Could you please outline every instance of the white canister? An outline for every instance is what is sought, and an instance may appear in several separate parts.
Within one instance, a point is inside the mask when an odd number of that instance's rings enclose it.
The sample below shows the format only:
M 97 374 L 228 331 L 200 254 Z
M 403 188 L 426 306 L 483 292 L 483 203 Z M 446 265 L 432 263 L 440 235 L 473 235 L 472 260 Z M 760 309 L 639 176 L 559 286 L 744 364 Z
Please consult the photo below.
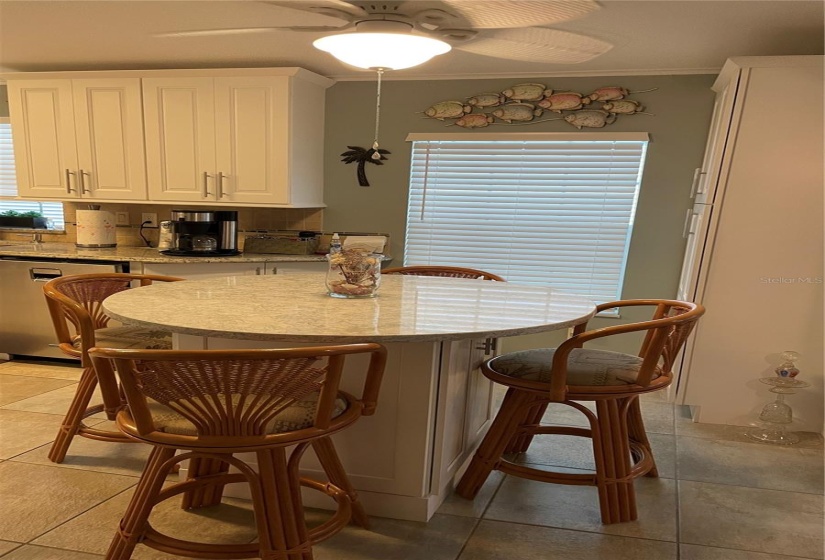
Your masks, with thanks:
M 116 236 L 115 217 L 112 212 L 97 210 L 76 210 L 77 234 L 76 246 L 80 247 L 116 247 Z

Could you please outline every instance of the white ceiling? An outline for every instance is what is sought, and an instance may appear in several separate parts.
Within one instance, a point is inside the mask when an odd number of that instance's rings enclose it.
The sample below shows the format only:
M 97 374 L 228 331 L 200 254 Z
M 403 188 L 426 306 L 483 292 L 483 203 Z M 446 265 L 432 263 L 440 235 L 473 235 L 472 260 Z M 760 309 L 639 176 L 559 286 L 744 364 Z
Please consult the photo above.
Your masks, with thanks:
M 0 0 L 0 71 L 97 70 L 167 68 L 299 66 L 336 79 L 374 79 L 373 73 L 346 67 L 327 54 L 314 49 L 310 43 L 322 33 L 279 31 L 252 34 L 203 37 L 155 37 L 160 33 L 191 30 L 278 25 L 341 25 L 334 19 L 251 0 L 217 1 L 81 0 Z M 601 10 L 576 20 L 557 24 L 548 27 L 583 34 L 613 43 L 614 49 L 590 61 L 577 64 L 553 64 L 510 61 L 454 50 L 416 68 L 388 73 L 387 79 L 577 75 L 625 75 L 691 73 L 716 73 L 729 56 L 823 54 L 823 2 L 787 0 L 657 0 L 643 1 L 601 0 Z

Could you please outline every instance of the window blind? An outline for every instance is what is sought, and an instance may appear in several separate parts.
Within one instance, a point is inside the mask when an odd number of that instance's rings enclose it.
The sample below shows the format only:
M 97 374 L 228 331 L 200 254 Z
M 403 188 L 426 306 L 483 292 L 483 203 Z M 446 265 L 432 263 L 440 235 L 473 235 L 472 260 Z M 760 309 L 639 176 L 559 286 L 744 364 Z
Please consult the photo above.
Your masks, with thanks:
M 7 197 L 12 197 L 17 195 L 17 191 L 12 143 L 11 128 L 9 123 L 0 120 L 0 196 Z
M 61 230 L 65 229 L 62 203 L 56 202 L 26 201 L 5 199 L 2 197 L 17 197 L 17 188 L 14 161 L 11 126 L 7 119 L 0 119 L 0 212 L 11 210 L 19 212 L 37 211 L 51 220 L 52 228 Z
M 463 266 L 490 271 L 516 283 L 551 286 L 591 297 L 597 303 L 620 299 L 626 259 L 647 146 L 647 134 L 584 134 L 580 136 L 541 134 L 542 140 L 508 140 L 506 135 L 488 135 L 483 139 L 422 139 L 412 134 L 412 155 L 404 264 Z

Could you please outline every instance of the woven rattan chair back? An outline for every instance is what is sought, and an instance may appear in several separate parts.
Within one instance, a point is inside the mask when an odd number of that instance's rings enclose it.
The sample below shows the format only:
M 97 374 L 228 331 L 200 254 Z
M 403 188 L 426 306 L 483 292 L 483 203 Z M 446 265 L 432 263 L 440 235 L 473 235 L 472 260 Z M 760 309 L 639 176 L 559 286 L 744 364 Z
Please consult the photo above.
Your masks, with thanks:
M 640 476 L 659 476 L 645 430 L 638 398 L 640 394 L 663 389 L 672 382 L 674 360 L 704 311 L 703 306 L 688 302 L 650 299 L 611 302 L 596 306 L 599 312 L 614 308 L 652 306 L 654 311 L 650 320 L 587 331 L 587 323 L 576 326 L 571 337 L 556 348 L 520 352 L 493 358 L 482 364 L 482 373 L 493 381 L 509 388 L 493 423 L 456 489 L 457 493 L 466 498 L 474 498 L 492 470 L 539 481 L 564 484 L 597 486 L 602 520 L 605 524 L 630 521 L 637 517 L 633 480 Z M 538 469 L 511 462 L 509 454 L 526 452 L 534 436 L 552 434 L 586 437 L 592 439 L 595 474 L 575 474 Z M 587 341 L 630 333 L 644 333 L 638 357 L 612 352 L 582 349 Z M 552 420 L 543 417 L 550 402 L 564 403 L 586 416 L 590 428 L 552 425 Z M 578 401 L 594 401 L 596 411 L 584 406 Z
M 386 349 L 377 343 L 270 350 L 214 350 L 192 351 L 91 348 L 89 354 L 96 367 L 113 361 L 130 407 L 118 413 L 118 426 L 132 437 L 153 444 L 153 450 L 108 551 L 106 560 L 129 560 L 137 544 L 188 557 L 215 558 L 257 558 L 292 560 L 312 560 L 312 544 L 335 534 L 352 520 L 360 524 L 355 511 L 356 497 L 331 442 L 330 435 L 349 426 L 361 416 L 374 413 L 386 360 Z M 184 493 L 183 509 L 218 504 L 224 484 L 246 482 L 251 494 L 258 535 L 256 543 L 211 544 L 181 540 L 158 532 L 148 521 L 154 506 L 165 499 Z M 308 529 L 303 514 L 301 486 L 319 491 L 334 499 L 339 505 L 333 516 L 320 525 Z M 338 390 L 347 357 L 368 355 L 363 387 L 358 397 Z M 329 478 L 329 483 L 300 476 L 299 462 L 307 447 L 312 446 Z M 180 461 L 189 459 L 188 480 L 170 485 L 166 479 Z M 310 413 L 283 419 L 295 407 Z M 247 453 L 254 453 L 256 467 L 248 464 Z M 229 472 L 230 464 L 238 472 Z
M 383 274 L 394 274 L 445 277 L 466 278 L 499 281 L 506 281 L 501 277 L 491 273 L 470 268 L 443 266 L 407 266 L 403 267 L 389 268 L 382 271 Z
M 335 412 L 340 412 L 339 387 L 346 355 L 370 354 L 372 358 L 361 397 L 346 396 L 351 406 L 357 408 L 358 415 L 371 415 L 375 409 L 383 367 L 383 348 L 376 344 L 353 344 L 344 346 L 315 347 L 307 349 L 199 351 L 96 349 L 93 353 L 96 365 L 107 359 L 113 360 L 129 405 L 137 436 L 159 444 L 170 441 L 170 433 L 159 431 L 159 422 L 150 404 L 154 400 L 189 422 L 195 433 L 173 440 L 175 446 L 198 445 L 239 447 L 290 439 L 283 434 L 291 431 L 287 422 L 273 428 L 273 421 L 292 407 L 311 408 L 312 422 L 301 430 L 322 431 L 330 429 Z
M 122 273 L 105 273 L 64 276 L 48 281 L 43 288 L 60 348 L 67 355 L 80 358 L 84 367 L 91 366 L 86 353 L 95 343 L 94 331 L 109 326 L 109 320 L 102 308 L 102 302 L 111 295 L 130 289 L 134 285 L 145 286 L 157 281 L 166 282 L 183 280 L 179 278 L 165 276 Z M 78 339 L 81 345 L 80 350 L 75 346 Z
M 120 273 L 104 273 L 63 276 L 49 281 L 42 286 L 60 349 L 65 355 L 79 360 L 84 369 L 75 394 L 50 451 L 49 458 L 54 462 L 62 462 L 75 435 L 104 441 L 125 442 L 133 441 L 119 432 L 97 429 L 83 425 L 83 419 L 104 410 L 111 419 L 123 405 L 114 374 L 109 367 L 96 373 L 88 356 L 88 350 L 97 343 L 96 332 L 109 326 L 109 319 L 103 311 L 101 302 L 109 296 L 128 289 L 136 285 L 145 286 L 155 282 L 177 281 L 182 279 L 166 276 Z M 103 398 L 103 405 L 88 406 L 98 385 Z

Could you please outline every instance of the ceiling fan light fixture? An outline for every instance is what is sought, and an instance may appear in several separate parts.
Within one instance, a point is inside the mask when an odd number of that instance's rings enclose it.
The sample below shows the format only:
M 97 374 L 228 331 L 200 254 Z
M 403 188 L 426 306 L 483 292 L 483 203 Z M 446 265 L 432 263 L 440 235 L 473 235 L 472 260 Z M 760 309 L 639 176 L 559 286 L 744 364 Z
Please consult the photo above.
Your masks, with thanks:
M 312 43 L 318 49 L 329 53 L 342 62 L 362 69 L 385 69 L 398 70 L 417 66 L 436 56 L 450 51 L 451 47 L 448 43 L 432 38 L 411 34 L 409 25 L 402 22 L 376 21 L 359 23 L 357 31 L 328 36 L 316 40 Z M 363 24 L 378 24 L 371 27 Z

